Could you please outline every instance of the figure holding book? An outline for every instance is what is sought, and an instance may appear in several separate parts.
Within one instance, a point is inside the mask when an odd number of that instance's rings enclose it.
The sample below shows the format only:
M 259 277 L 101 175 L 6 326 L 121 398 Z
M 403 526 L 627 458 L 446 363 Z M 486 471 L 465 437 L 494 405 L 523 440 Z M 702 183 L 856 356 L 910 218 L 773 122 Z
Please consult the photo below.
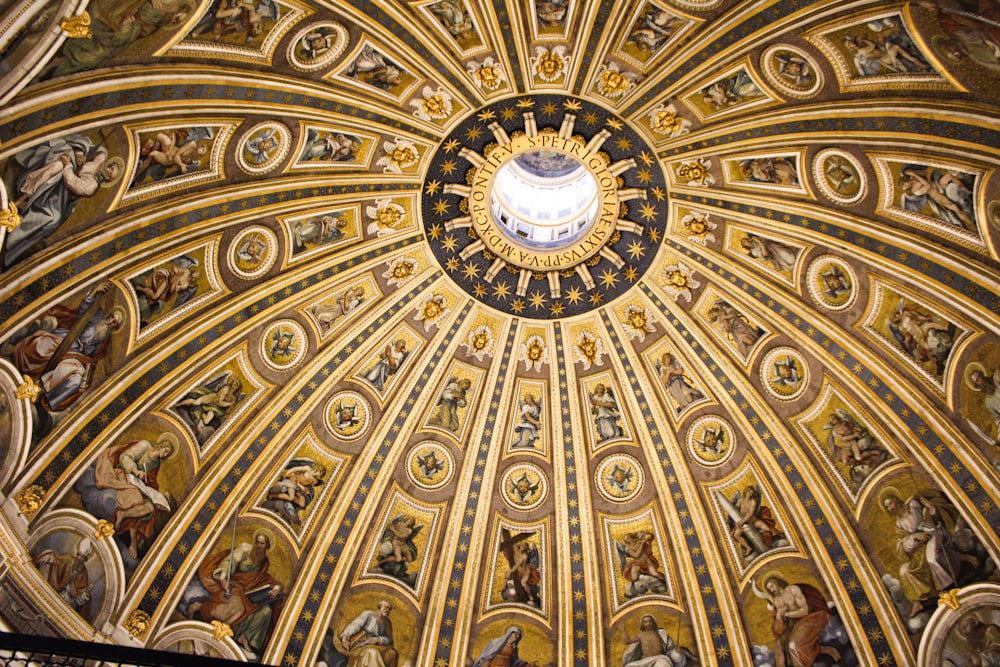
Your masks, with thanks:
M 201 565 L 197 574 L 208 595 L 208 599 L 193 601 L 189 607 L 189 616 L 210 622 L 216 620 L 227 624 L 232 628 L 234 638 L 251 660 L 258 660 L 269 637 L 282 602 L 283 586 L 268 572 L 269 566 L 268 552 L 272 547 L 272 539 L 265 531 L 257 531 L 253 537 L 253 544 L 239 543 L 233 549 L 215 554 Z

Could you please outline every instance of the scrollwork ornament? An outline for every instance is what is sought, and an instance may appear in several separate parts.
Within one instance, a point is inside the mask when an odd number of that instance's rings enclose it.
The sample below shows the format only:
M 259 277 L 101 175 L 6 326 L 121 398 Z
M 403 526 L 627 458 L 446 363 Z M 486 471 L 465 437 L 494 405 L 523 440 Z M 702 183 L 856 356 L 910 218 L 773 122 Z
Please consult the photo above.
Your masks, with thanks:
M 136 609 L 129 613 L 124 623 L 124 627 L 129 634 L 140 641 L 144 639 L 149 627 L 151 619 L 148 613 L 141 609 Z
M 38 485 L 30 485 L 17 493 L 15 499 L 19 512 L 30 521 L 37 513 L 40 508 L 46 493 L 45 489 Z
M 0 212 L 0 227 L 4 228 L 8 233 L 12 231 L 22 223 L 22 219 L 14 202 L 9 202 L 7 208 L 1 211 Z
M 15 391 L 15 396 L 18 400 L 22 400 L 26 399 L 33 403 L 37 401 L 38 396 L 41 391 L 41 387 L 33 382 L 32 378 L 24 374 L 22 384 L 17 387 Z
M 91 18 L 88 12 L 85 9 L 81 14 L 68 17 L 62 20 L 60 24 L 60 29 L 70 38 L 80 38 L 89 39 L 94 36 L 90 28 Z

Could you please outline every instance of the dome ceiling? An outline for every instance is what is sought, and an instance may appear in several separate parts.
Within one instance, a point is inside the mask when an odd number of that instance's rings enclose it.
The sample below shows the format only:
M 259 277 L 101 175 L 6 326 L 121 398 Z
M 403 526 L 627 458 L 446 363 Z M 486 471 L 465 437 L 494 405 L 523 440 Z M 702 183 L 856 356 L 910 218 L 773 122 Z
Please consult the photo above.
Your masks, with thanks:
M 999 206 L 997 195 L 1000 16 L 992 2 L 929 0 L 913 3 L 690 0 L 328 3 L 311 0 L 67 0 L 0 4 L 0 159 L 3 165 L 0 306 L 0 552 L 0 617 L 7 629 L 284 665 L 689 665 L 973 665 L 1000 659 L 990 633 L 1000 633 L 1000 471 Z M 599 189 L 593 225 L 564 242 L 528 241 L 489 208 L 494 172 L 511 160 L 541 171 L 582 164 Z

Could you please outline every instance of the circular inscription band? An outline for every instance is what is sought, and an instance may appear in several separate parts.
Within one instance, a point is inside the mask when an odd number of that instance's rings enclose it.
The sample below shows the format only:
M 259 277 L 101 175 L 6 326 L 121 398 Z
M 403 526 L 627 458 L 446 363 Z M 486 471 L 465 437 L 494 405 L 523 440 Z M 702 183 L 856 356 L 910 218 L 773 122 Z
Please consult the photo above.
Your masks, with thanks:
M 557 93 L 508 97 L 471 112 L 445 136 L 431 158 L 422 188 L 420 215 L 426 239 L 436 259 L 451 280 L 473 298 L 493 308 L 515 316 L 542 319 L 568 317 L 600 308 L 629 291 L 652 267 L 667 229 L 669 209 L 666 179 L 654 149 L 630 124 L 609 110 L 583 99 Z
M 590 152 L 580 140 L 547 133 L 533 136 L 519 135 L 508 143 L 498 145 L 486 154 L 484 162 L 474 173 L 470 199 L 470 212 L 474 229 L 489 251 L 511 264 L 534 271 L 558 270 L 584 262 L 597 254 L 610 239 L 617 225 L 619 212 L 616 180 L 604 158 L 596 151 Z M 585 236 L 567 247 L 551 250 L 521 245 L 499 226 L 491 209 L 491 192 L 495 175 L 508 162 L 525 153 L 533 153 L 540 150 L 568 155 L 588 169 L 598 187 L 598 215 Z

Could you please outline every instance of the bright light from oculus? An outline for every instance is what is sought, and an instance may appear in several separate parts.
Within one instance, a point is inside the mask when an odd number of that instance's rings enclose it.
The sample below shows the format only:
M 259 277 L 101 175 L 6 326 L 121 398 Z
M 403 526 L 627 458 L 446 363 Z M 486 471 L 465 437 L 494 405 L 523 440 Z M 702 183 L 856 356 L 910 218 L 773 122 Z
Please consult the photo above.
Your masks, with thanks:
M 531 150 L 519 154 L 497 170 L 490 193 L 491 212 L 498 225 L 513 241 L 533 248 L 556 249 L 572 245 L 590 229 L 599 212 L 598 185 L 590 169 L 571 155 L 551 150 Z

